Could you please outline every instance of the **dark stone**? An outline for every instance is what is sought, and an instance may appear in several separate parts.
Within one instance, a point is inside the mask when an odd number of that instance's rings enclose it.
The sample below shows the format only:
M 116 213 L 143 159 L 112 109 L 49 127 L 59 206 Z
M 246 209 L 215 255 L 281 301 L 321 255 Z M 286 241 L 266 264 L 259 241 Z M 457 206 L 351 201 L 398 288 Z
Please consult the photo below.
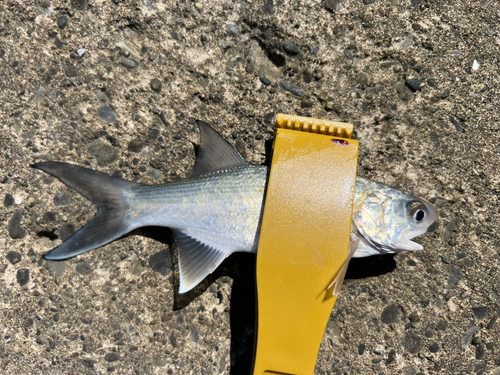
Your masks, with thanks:
M 94 369 L 94 365 L 95 361 L 91 359 L 87 358 L 83 359 L 82 358 L 82 362 L 83 366 L 89 369 Z
M 300 50 L 296 44 L 296 42 L 294 38 L 290 38 L 283 44 L 283 48 L 287 54 L 288 54 L 292 56 L 298 55 L 301 51 Z
M 160 133 L 159 129 L 155 128 L 150 128 L 149 130 L 148 137 L 149 139 L 154 140 L 158 139 L 159 135 L 160 137 Z
M 421 85 L 421 81 L 420 80 L 416 78 L 411 78 L 413 79 L 406 79 L 406 85 L 414 92 L 418 91 L 419 90 Z
M 217 94 L 209 94 L 209 99 L 213 101 L 214 103 L 218 104 L 222 103 L 223 99 L 223 96 L 219 93 L 215 93 Z
M 85 276 L 90 274 L 92 271 L 92 267 L 88 264 L 85 262 L 81 262 L 77 264 L 75 268 L 75 271 L 81 275 Z
M 439 99 L 443 99 L 447 98 L 450 94 L 450 91 L 449 90 L 445 90 L 445 91 L 441 93 L 436 95 L 437 98 Z
M 14 197 L 10 194 L 7 193 L 5 196 L 4 201 L 3 203 L 5 207 L 9 207 L 13 205 L 15 202 L 15 201 Z
M 284 90 L 289 92 L 295 96 L 296 96 L 300 97 L 304 95 L 304 90 L 298 86 L 295 85 L 285 81 L 281 81 L 283 82 L 280 82 L 280 87 Z
M 8 261 L 13 265 L 19 263 L 22 259 L 22 254 L 16 251 L 9 251 L 5 256 Z
M 57 220 L 57 215 L 53 212 L 47 211 L 49 212 L 44 213 L 43 218 L 44 219 L 52 222 Z
M 110 352 L 112 353 L 107 353 L 104 358 L 107 362 L 115 362 L 120 360 L 120 358 L 119 354 L 115 352 Z
M 396 360 L 396 353 L 394 349 L 391 349 L 388 354 L 387 360 L 385 362 L 386 365 L 388 365 L 392 363 Z
M 301 101 L 301 108 L 309 108 L 313 107 L 314 103 L 311 99 L 307 98 L 303 98 Z
M 381 321 L 386 324 L 390 324 L 395 323 L 398 321 L 399 313 L 399 309 L 397 305 L 396 304 L 392 304 L 385 307 L 381 315 Z
M 77 68 L 71 65 L 67 65 L 65 69 L 65 75 L 70 78 L 73 78 L 78 76 L 78 72 Z
M 21 222 L 23 218 L 23 209 L 18 209 L 13 215 L 9 221 L 8 225 L 8 229 L 9 235 L 12 239 L 20 239 L 24 238 L 27 234 L 28 232 L 22 227 L 21 226 Z
M 424 341 L 420 336 L 413 332 L 407 332 L 403 340 L 403 345 L 406 351 L 410 353 L 416 353 L 420 351 L 423 347 L 424 343 Z
M 474 369 L 475 372 L 479 375 L 484 375 L 484 372 L 482 371 L 486 366 L 486 364 L 482 363 L 480 364 L 475 364 Z
M 239 38 L 242 35 L 240 30 L 235 24 L 231 23 L 227 23 L 226 25 L 226 29 L 231 32 L 234 36 Z
M 248 63 L 245 68 L 245 69 L 248 74 L 252 74 L 253 73 L 255 68 L 253 63 Z
M 488 315 L 488 307 L 484 306 L 479 306 L 481 307 L 473 307 L 472 310 L 476 319 L 481 320 L 485 319 Z
M 57 21 L 57 25 L 60 29 L 64 29 L 67 25 L 68 24 L 68 20 L 67 16 L 63 15 L 64 16 L 60 16 Z
M 309 45 L 309 49 L 310 53 L 314 56 L 318 56 L 317 55 L 319 52 L 319 48 L 315 47 L 311 45 Z
M 79 10 L 85 10 L 87 8 L 88 0 L 74 0 L 72 1 L 75 7 Z
M 482 344 L 480 344 L 476 346 L 475 355 L 477 360 L 480 360 L 484 358 L 485 350 L 484 345 Z
M 194 329 L 192 329 L 190 333 L 192 338 L 195 343 L 197 343 L 199 340 L 199 335 L 198 330 Z
M 419 9 L 421 4 L 425 1 L 423 0 L 411 0 L 411 4 L 414 9 Z
M 151 80 L 150 85 L 150 86 L 153 91 L 160 92 L 162 88 L 162 83 L 159 79 L 155 78 Z
M 462 270 L 458 267 L 451 265 L 450 264 L 449 269 L 448 284 L 450 289 L 454 289 L 457 288 L 459 282 L 462 276 Z
M 439 351 L 439 345 L 436 343 L 434 343 L 429 346 L 429 350 L 431 353 L 435 353 Z
M 498 317 L 496 316 L 498 315 L 494 315 L 487 325 L 486 328 L 489 329 L 489 330 L 493 328 L 496 322 Z
M 167 249 L 152 255 L 149 259 L 149 264 L 153 271 L 158 272 L 164 276 L 166 276 L 171 273 L 172 261 L 169 249 Z
M 64 241 L 73 235 L 75 231 L 75 227 L 73 224 L 69 223 L 65 223 L 60 227 L 59 231 L 59 235 L 62 241 Z
M 274 112 L 269 112 L 271 113 L 266 114 L 264 118 L 264 122 L 267 124 L 272 124 L 275 118 L 275 116 Z
M 313 73 L 312 69 L 308 68 L 304 70 L 303 75 L 303 80 L 305 83 L 309 83 L 311 82 L 313 77 Z
M 265 77 L 261 77 L 259 78 L 262 83 L 267 86 L 271 85 L 271 81 Z
M 54 196 L 53 201 L 54 205 L 57 206 L 64 206 L 69 204 L 69 200 L 65 192 Z
M 62 42 L 59 38 L 55 38 L 54 45 L 55 43 L 55 45 L 58 49 L 62 49 L 65 45 L 66 44 Z M 70 77 L 69 75 L 68 77 Z
M 96 158 L 97 165 L 101 167 L 107 166 L 115 162 L 119 155 L 119 149 L 112 146 L 102 139 L 98 139 L 89 144 L 88 148 L 88 152 Z
M 106 105 L 102 106 L 98 109 L 98 116 L 104 121 L 108 123 L 112 123 L 116 121 L 117 117 L 114 111 L 110 106 Z
M 171 332 L 171 334 L 169 338 L 171 343 L 174 348 L 178 348 L 179 346 L 178 340 L 177 339 L 174 333 L 175 332 Z
M 448 325 L 447 321 L 441 320 L 437 323 L 436 328 L 441 331 L 445 331 L 447 329 Z
M 138 62 L 133 59 L 125 57 L 122 57 L 121 61 L 120 62 L 122 65 L 128 69 L 134 69 L 138 67 L 139 66 Z
M 435 88 L 437 87 L 437 83 L 435 79 L 431 78 L 427 80 L 427 83 L 430 87 Z
M 366 349 L 366 345 L 364 344 L 359 344 L 358 349 L 358 353 L 359 355 L 363 355 Z
M 397 93 L 400 100 L 404 102 L 409 102 L 413 98 L 413 94 L 412 92 L 404 83 L 400 82 L 395 84 L 394 87 L 395 88 Z
M 264 4 L 263 9 L 264 13 L 265 13 L 269 15 L 274 15 L 274 7 L 273 0 L 266 0 Z
M 447 264 L 449 264 L 449 257 L 447 255 L 443 255 L 442 257 L 442 261 Z
M 340 0 L 325 0 L 324 3 L 324 8 L 332 12 L 336 10 L 336 8 L 340 2 Z
M 429 326 L 426 328 L 425 335 L 427 338 L 431 338 L 434 337 L 434 332 L 432 327 L 430 326 Z
M 352 61 L 353 59 L 354 61 L 354 58 L 355 50 L 351 48 L 348 48 L 344 50 L 344 54 L 348 59 Z
M 450 116 L 450 120 L 455 127 L 455 128 L 459 133 L 463 133 L 464 132 L 463 123 L 458 120 L 458 119 L 453 116 Z
M 365 5 L 369 5 L 375 2 L 377 0 L 363 0 L 363 4 Z
M 132 152 L 137 153 L 141 151 L 144 147 L 144 142 L 138 138 L 134 138 L 136 139 L 131 140 L 128 145 L 128 150 Z
M 200 37 L 201 42 L 206 42 L 208 40 L 208 36 L 204 33 L 202 33 Z
M 22 286 L 26 285 L 29 281 L 30 278 L 28 269 L 19 269 L 17 273 L 16 278 L 19 285 Z

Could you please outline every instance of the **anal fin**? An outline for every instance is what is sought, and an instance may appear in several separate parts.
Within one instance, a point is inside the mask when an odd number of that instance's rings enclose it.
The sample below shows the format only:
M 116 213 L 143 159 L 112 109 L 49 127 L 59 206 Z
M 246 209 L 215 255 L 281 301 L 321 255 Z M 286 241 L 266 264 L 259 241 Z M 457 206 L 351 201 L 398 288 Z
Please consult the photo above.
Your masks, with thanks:
M 178 249 L 180 280 L 179 293 L 182 294 L 188 292 L 201 282 L 204 278 L 214 271 L 231 252 L 218 249 L 216 245 L 212 244 L 208 244 L 204 241 L 184 232 L 178 230 L 174 230 L 174 235 Z

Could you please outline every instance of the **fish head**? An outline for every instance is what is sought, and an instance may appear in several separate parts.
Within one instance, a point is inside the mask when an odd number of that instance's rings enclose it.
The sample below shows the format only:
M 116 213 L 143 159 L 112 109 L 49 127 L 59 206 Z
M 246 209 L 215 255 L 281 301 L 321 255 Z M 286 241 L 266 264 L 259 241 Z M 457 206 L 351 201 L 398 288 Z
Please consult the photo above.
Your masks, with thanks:
M 413 195 L 380 183 L 370 183 L 370 188 L 362 194 L 356 203 L 353 221 L 357 235 L 363 243 L 359 253 L 356 257 L 371 255 L 404 251 L 413 251 L 424 250 L 423 246 L 410 240 L 420 235 L 424 234 L 437 218 L 437 210 L 428 202 Z

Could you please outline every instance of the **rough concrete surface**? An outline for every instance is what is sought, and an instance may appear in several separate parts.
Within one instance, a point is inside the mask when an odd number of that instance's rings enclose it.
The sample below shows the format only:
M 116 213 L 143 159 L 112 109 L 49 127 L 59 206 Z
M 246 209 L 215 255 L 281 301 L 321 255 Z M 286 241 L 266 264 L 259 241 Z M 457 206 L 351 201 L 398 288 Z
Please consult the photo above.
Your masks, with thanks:
M 493 0 L 341 0 L 311 1 L 255 0 L 238 1 L 92 0 L 5 0 L 0 3 L 0 219 L 0 374 L 250 374 L 254 331 L 254 256 L 235 254 L 193 292 L 179 297 L 175 246 L 168 231 L 156 228 L 143 229 L 94 251 L 63 262 L 48 262 L 40 258 L 95 215 L 95 206 L 53 178 L 28 166 L 36 161 L 57 160 L 81 165 L 153 185 L 183 179 L 192 168 L 198 135 L 194 118 L 210 123 L 253 163 L 265 163 L 273 133 L 274 114 L 281 112 L 352 122 L 360 145 L 359 175 L 399 187 L 434 202 L 440 211 L 436 230 L 419 238 L 426 251 L 352 261 L 342 293 L 334 308 L 318 356 L 315 374 L 500 374 L 500 290 L 498 257 L 500 130 L 500 2 Z

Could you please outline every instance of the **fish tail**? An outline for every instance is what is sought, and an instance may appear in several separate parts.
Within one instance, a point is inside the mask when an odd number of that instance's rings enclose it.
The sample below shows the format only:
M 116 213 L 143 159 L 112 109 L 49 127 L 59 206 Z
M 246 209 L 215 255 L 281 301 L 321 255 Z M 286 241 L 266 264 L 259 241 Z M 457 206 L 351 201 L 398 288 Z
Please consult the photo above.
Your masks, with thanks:
M 128 214 L 129 209 L 128 194 L 142 185 L 100 172 L 69 164 L 57 162 L 43 162 L 32 165 L 33 168 L 39 169 L 55 177 L 68 186 L 78 192 L 98 206 L 98 213 L 91 221 L 59 246 L 44 255 L 43 258 L 50 260 L 59 260 L 66 259 L 102 246 L 122 236 L 137 227 Z

